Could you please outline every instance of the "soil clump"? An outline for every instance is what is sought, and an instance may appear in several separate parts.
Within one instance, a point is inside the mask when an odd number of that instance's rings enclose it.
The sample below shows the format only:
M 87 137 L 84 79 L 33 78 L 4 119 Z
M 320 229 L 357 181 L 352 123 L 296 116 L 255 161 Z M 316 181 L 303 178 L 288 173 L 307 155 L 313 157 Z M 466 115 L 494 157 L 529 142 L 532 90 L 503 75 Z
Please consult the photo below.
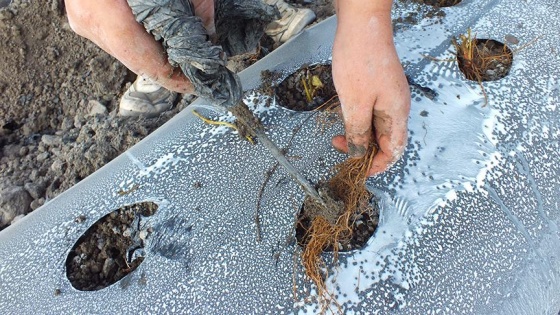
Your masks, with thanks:
M 311 198 L 306 198 L 298 216 L 296 231 L 296 238 L 300 247 L 304 247 L 310 242 L 310 236 L 307 232 L 310 228 L 311 224 L 316 217 L 321 216 L 331 225 L 335 225 L 338 220 L 343 213 L 344 206 L 342 201 L 333 199 L 333 193 L 328 183 L 320 183 L 318 190 L 320 195 L 329 197 L 324 198 L 328 200 L 326 209 L 317 204 L 315 200 Z M 349 221 L 353 223 L 353 231 L 350 238 L 342 239 L 336 244 L 338 252 L 347 252 L 362 248 L 373 234 L 379 222 L 379 211 L 375 205 L 371 203 L 371 194 L 369 194 L 370 198 L 367 207 L 365 204 L 357 211 L 350 216 Z M 334 252 L 334 243 L 324 248 L 324 252 Z

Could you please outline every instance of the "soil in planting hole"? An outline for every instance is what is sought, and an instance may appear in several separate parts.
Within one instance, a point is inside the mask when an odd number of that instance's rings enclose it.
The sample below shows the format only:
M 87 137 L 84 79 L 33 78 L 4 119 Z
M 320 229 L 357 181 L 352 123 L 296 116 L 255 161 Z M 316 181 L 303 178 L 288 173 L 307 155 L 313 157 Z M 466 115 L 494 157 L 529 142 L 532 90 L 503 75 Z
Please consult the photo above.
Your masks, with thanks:
M 120 208 L 106 215 L 89 228 L 73 247 L 68 256 L 66 262 L 67 276 L 73 287 L 83 291 L 93 291 L 102 289 L 115 283 L 136 269 L 143 261 L 143 251 L 145 240 L 151 234 L 152 229 L 144 224 L 144 218 L 153 215 L 158 207 L 154 202 L 144 202 Z M 86 220 L 85 216 L 81 216 L 76 219 L 76 224 L 80 224 Z
M 332 78 L 331 65 L 318 64 L 318 65 L 307 66 L 303 67 L 289 76 L 276 87 L 275 92 L 280 106 L 297 111 L 310 111 L 322 107 L 328 107 L 329 105 L 338 103 L 338 99 Z
M 354 250 L 361 249 L 373 235 L 379 223 L 379 210 L 376 203 L 371 198 L 369 205 L 361 208 L 351 215 L 349 222 L 352 229 L 352 233 L 350 238 L 343 238 L 339 239 L 338 252 L 348 252 Z M 340 211 L 344 208 L 340 201 L 330 200 L 327 206 L 331 211 L 322 212 L 318 213 L 312 199 L 308 197 L 304 200 L 304 203 L 299 212 L 296 225 L 296 238 L 299 246 L 304 247 L 308 244 L 310 237 L 307 233 L 310 229 L 312 221 L 318 216 L 323 216 L 331 225 L 335 225 L 341 214 Z M 320 184 L 318 189 L 323 194 L 333 195 L 331 193 L 326 193 L 326 185 Z M 322 251 L 326 252 L 334 252 L 333 244 L 329 246 Z
M 458 4 L 463 0 L 414 0 L 417 2 L 423 3 L 429 5 L 437 7 L 450 7 Z
M 480 82 L 483 81 L 493 81 L 501 79 L 507 76 L 512 66 L 513 58 L 513 53 L 509 47 L 498 41 L 490 39 L 479 39 L 462 36 L 459 43 L 456 40 L 454 44 L 457 50 L 457 59 L 459 68 L 465 75 L 467 79 Z M 473 44 L 465 45 L 469 40 Z

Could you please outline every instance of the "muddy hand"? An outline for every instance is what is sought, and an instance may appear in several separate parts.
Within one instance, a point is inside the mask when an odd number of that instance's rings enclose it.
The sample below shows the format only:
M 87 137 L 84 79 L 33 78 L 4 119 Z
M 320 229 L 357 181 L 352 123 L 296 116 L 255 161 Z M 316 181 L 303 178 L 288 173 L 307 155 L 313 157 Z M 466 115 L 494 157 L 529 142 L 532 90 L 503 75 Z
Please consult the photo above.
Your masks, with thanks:
M 146 32 L 145 28 L 135 20 L 134 16 L 126 0 L 65 0 L 66 8 L 70 25 L 76 33 L 90 40 L 124 64 L 128 68 L 137 74 L 147 76 L 166 88 L 181 93 L 194 93 L 194 87 L 179 69 L 171 66 L 168 61 L 162 45 L 156 41 L 152 35 Z M 214 31 L 214 2 L 210 0 L 198 0 L 192 2 L 197 15 L 201 17 L 206 28 L 211 36 Z
M 333 50 L 333 78 L 342 106 L 346 135 L 333 138 L 333 146 L 353 157 L 360 157 L 364 155 L 371 144 L 376 143 L 380 149 L 373 159 L 373 167 L 369 170 L 368 177 L 383 172 L 401 156 L 406 144 L 408 115 L 410 108 L 410 97 L 408 84 L 394 46 L 390 16 L 391 0 L 365 3 L 359 0 L 345 0 L 337 2 L 337 13 L 339 20 Z

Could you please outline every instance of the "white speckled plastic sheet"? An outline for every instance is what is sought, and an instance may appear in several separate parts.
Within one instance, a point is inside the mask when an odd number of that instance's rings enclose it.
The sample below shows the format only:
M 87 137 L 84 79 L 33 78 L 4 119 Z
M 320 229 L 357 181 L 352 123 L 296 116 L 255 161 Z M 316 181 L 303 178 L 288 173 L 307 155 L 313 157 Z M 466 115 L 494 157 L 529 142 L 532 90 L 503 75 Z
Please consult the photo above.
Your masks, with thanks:
M 520 1 L 516 0 L 465 0 L 458 6 L 445 9 L 446 17 L 423 20 L 419 25 L 397 27 L 396 43 L 407 73 L 414 81 L 408 145 L 405 155 L 390 171 L 367 182 L 381 201 L 381 225 L 363 250 L 341 255 L 341 263 L 327 283 L 347 314 L 557 314 L 560 309 L 560 238 L 559 234 L 560 174 L 559 57 L 560 4 L 555 0 Z M 293 238 L 295 217 L 304 197 L 301 190 L 281 168 L 273 173 L 264 190 L 260 212 L 263 241 L 256 241 L 254 217 L 259 191 L 274 161 L 261 145 L 251 146 L 226 128 L 205 125 L 190 112 L 194 108 L 206 115 L 213 115 L 200 100 L 130 150 L 65 193 L 0 233 L 0 313 L 5 314 L 113 313 L 268 314 L 317 314 L 319 306 L 305 299 L 313 289 L 304 279 Z M 99 291 L 83 292 L 73 289 L 65 275 L 65 259 L 74 242 L 98 219 L 121 206 L 148 200 L 158 203 L 161 208 L 146 222 L 155 228 L 146 244 L 147 257 L 137 270 L 114 285 Z M 254 94 L 256 110 L 274 140 L 287 148 L 293 162 L 313 183 L 327 175 L 331 166 L 345 158 L 330 147 L 330 137 L 342 131 L 341 125 L 321 132 L 314 117 L 273 106 L 267 109 L 259 96 Z M 502 40 L 506 34 L 519 38 L 510 75 L 500 81 L 483 83 L 489 99 L 486 108 L 479 84 L 465 81 L 452 59 L 450 38 L 470 28 L 480 37 Z M 262 69 L 282 70 L 286 74 L 304 64 L 328 60 L 337 20 L 331 18 L 295 38 L 241 74 L 244 89 L 251 90 L 258 86 Z M 420 12 L 416 4 L 398 5 L 394 17 Z M 137 185 L 138 189 L 122 197 L 117 191 Z M 80 215 L 86 215 L 85 223 L 73 222 Z

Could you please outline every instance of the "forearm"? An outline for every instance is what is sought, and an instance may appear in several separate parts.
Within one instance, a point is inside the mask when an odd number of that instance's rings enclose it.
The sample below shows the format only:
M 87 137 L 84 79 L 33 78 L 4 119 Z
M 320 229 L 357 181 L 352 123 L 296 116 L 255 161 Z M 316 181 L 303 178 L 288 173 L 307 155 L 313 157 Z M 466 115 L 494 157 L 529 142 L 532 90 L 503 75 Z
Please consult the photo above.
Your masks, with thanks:
M 341 0 L 336 2 L 336 8 L 337 14 L 342 13 L 338 10 L 352 11 L 355 16 L 361 16 L 359 15 L 369 16 L 377 14 L 390 14 L 392 6 L 393 0 Z
M 391 17 L 391 8 L 392 0 L 367 1 L 363 0 L 340 0 L 337 4 L 338 23 L 333 51 L 333 64 L 341 62 L 348 67 L 355 69 L 364 68 L 369 70 L 368 76 L 386 76 L 395 73 L 394 69 L 388 69 L 384 66 L 397 55 L 393 40 Z M 339 91 L 347 102 L 346 107 L 357 106 L 368 110 L 375 101 L 374 99 L 366 99 L 358 94 Z M 355 74 L 336 67 L 336 75 L 340 84 L 344 81 L 352 81 L 358 84 L 362 83 L 361 77 L 356 78 Z
M 383 45 L 380 49 L 385 48 L 389 48 L 393 46 L 393 41 L 391 19 L 391 10 L 393 0 L 341 0 L 337 2 L 337 8 L 336 8 L 338 20 L 337 36 L 341 35 L 347 37 L 346 40 L 360 40 L 364 36 L 373 36 L 377 45 Z

